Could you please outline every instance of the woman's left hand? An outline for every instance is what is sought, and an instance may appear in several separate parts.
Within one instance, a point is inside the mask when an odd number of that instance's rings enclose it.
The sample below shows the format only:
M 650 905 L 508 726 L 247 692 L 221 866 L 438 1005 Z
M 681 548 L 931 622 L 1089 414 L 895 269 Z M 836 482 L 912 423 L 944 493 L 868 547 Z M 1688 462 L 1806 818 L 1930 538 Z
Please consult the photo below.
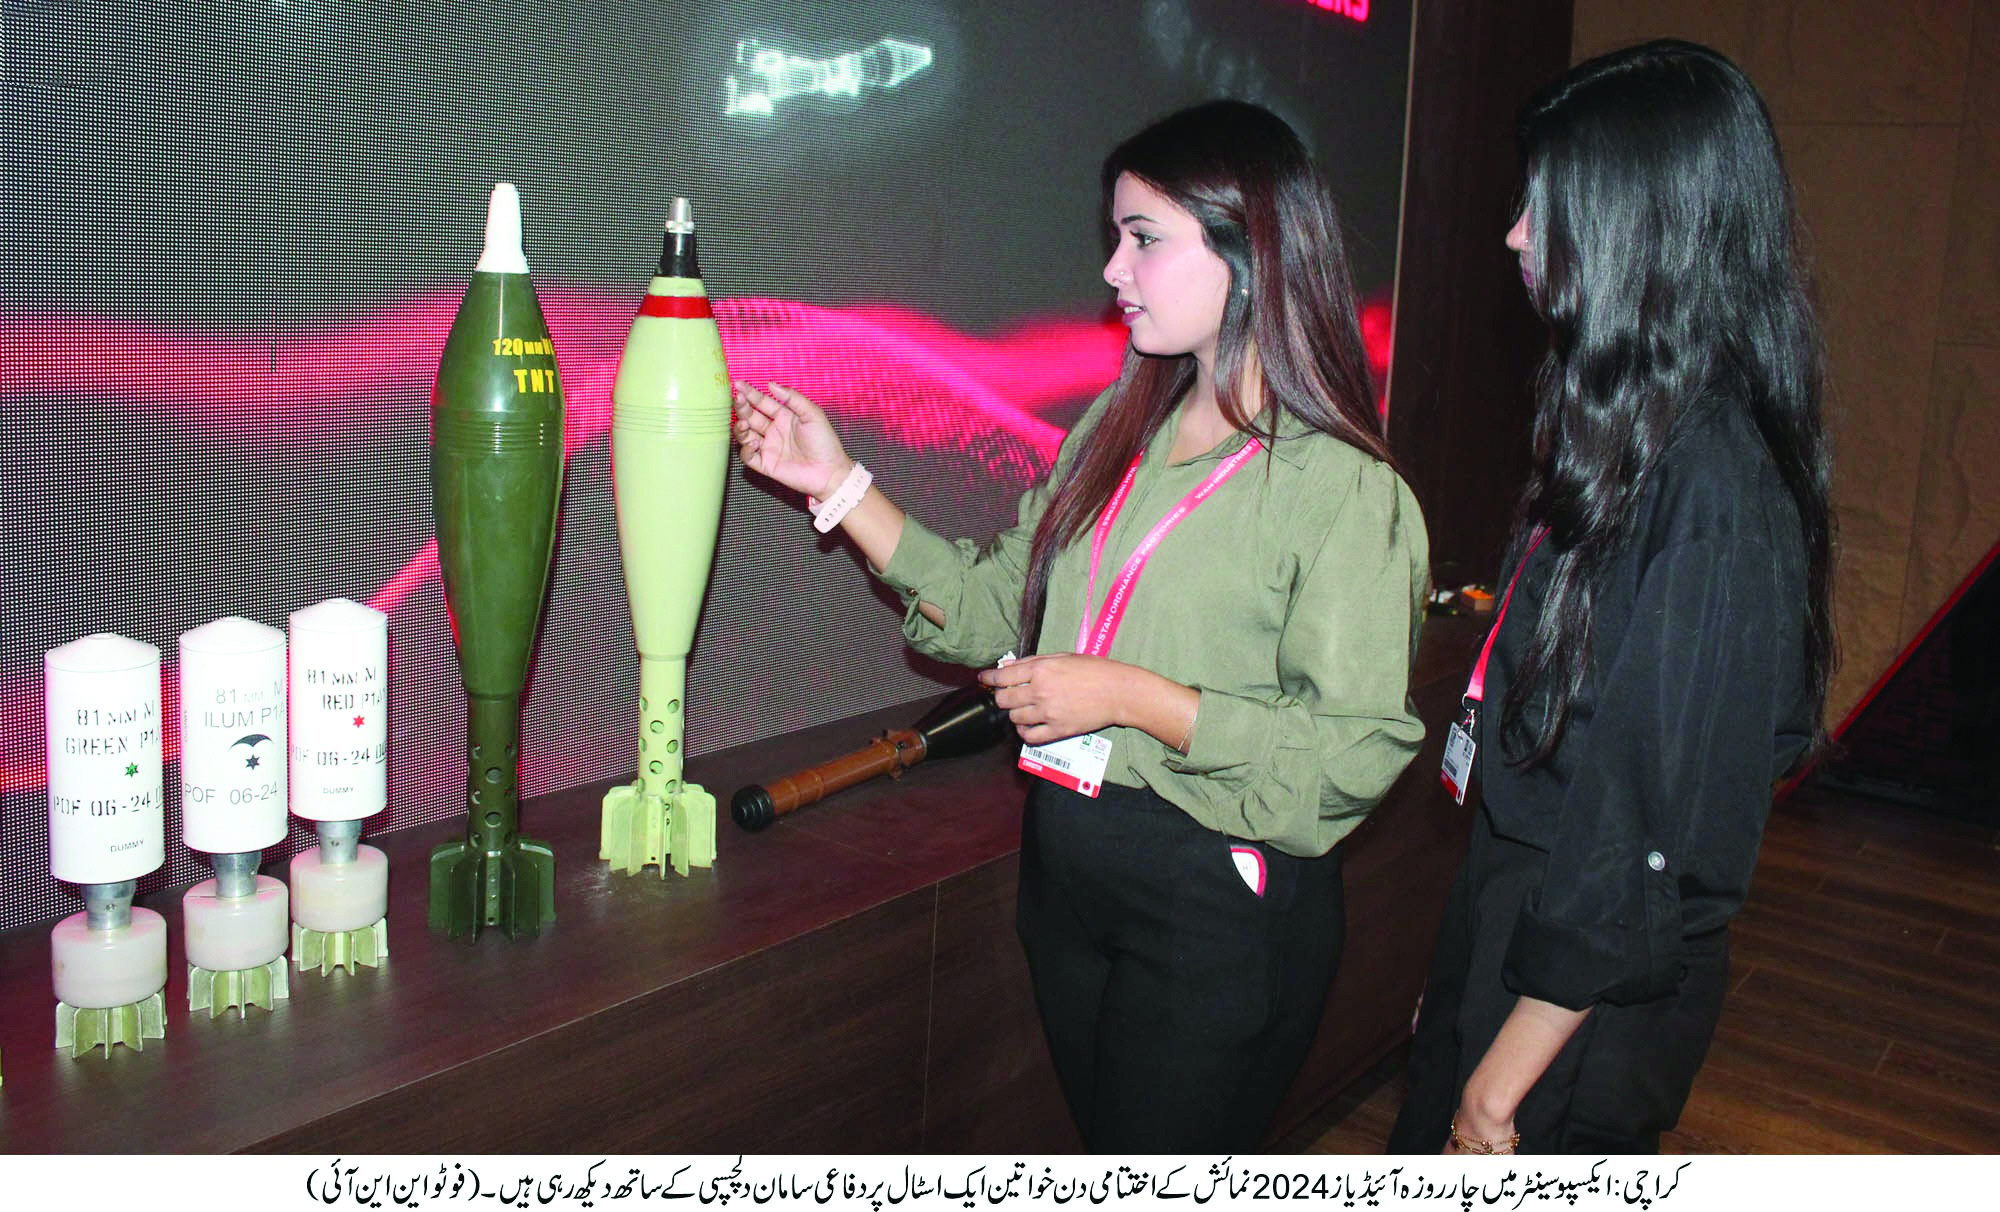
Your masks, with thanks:
M 1517 997 L 1515 1005 L 1463 1088 L 1454 1120 L 1459 1138 L 1489 1144 L 1492 1152 L 1514 1152 L 1517 1110 L 1553 1060 L 1586 1019 L 1590 1010 L 1574 1010 L 1532 997 Z M 1460 1152 L 1481 1152 L 1478 1146 Z M 1448 1142 L 1443 1152 L 1454 1151 Z
M 1142 679 L 1153 676 L 1133 665 L 1089 655 L 1057 653 L 1030 656 L 978 674 L 981 682 L 995 692 L 995 703 L 1007 711 L 1024 743 L 1040 745 L 1127 722 L 1127 708 Z
M 1516 1147 L 1513 1140 L 1516 1131 L 1514 1119 L 1511 1113 L 1503 1119 L 1482 1115 L 1462 1099 L 1453 1120 L 1459 1138 L 1471 1142 L 1483 1142 L 1491 1146 L 1491 1153 L 1513 1153 Z M 1475 1148 L 1468 1150 L 1458 1148 L 1449 1136 L 1441 1153 L 1448 1155 L 1478 1154 L 1487 1151 Z

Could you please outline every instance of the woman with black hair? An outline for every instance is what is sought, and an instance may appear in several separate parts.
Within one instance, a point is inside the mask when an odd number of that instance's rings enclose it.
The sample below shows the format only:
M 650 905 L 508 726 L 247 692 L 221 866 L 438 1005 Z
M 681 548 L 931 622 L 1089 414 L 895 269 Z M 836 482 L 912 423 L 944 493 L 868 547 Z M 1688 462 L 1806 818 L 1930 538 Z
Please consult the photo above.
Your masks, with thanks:
M 1834 652 L 1828 604 L 1832 526 L 1821 410 L 1823 353 L 1796 242 L 1793 200 L 1767 110 L 1742 72 L 1708 48 L 1663 40 L 1580 63 L 1526 106 L 1520 126 L 1527 181 L 1521 215 L 1507 239 L 1552 340 L 1538 380 L 1533 465 L 1507 565 L 1512 586 L 1468 695 L 1471 746 L 1483 802 L 1442 929 L 1412 1047 L 1409 1094 L 1389 1146 L 1394 1151 L 1653 1153 L 1682 1109 L 1719 1017 L 1727 973 L 1727 925 L 1747 893 L 1775 780 L 1821 739 L 1820 712 Z
M 907 595 L 906 636 L 924 653 L 976 667 L 1027 743 L 1023 765 L 1040 767 L 1024 820 L 1018 923 L 1056 1070 L 1087 1147 L 1128 1153 L 1255 1150 L 1312 1040 L 1339 955 L 1344 918 L 1338 844 L 1386 792 L 1422 739 L 1406 690 L 1427 579 L 1426 537 L 1415 501 L 1391 464 L 1368 382 L 1347 264 L 1331 199 L 1291 128 L 1262 108 L 1220 101 L 1167 117 L 1114 150 L 1101 176 L 1115 248 L 1104 270 L 1131 334 L 1123 372 L 1069 433 L 1049 480 L 1022 498 L 1016 523 L 984 547 L 943 540 L 900 512 L 846 454 L 822 410 L 787 388 L 737 386 L 737 437 L 746 466 L 812 498 L 821 529 L 840 524 L 884 580 Z

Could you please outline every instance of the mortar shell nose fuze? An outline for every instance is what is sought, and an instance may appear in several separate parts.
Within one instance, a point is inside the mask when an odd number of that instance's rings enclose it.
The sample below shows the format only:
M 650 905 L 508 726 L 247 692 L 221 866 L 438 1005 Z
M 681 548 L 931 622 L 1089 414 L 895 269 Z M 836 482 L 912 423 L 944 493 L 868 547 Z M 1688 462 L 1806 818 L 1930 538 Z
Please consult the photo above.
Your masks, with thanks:
M 490 196 L 482 255 L 475 267 L 475 272 L 509 273 L 524 274 L 529 272 L 523 249 L 521 212 L 518 192 L 512 183 L 500 182 L 495 185 Z

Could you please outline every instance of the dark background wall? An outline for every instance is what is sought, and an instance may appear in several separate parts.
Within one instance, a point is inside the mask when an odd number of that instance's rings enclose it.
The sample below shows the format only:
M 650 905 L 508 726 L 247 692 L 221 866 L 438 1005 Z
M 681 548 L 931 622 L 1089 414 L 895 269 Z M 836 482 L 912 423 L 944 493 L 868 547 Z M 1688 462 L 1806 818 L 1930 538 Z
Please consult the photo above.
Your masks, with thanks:
M 1516 257 L 1503 244 L 1520 188 L 1513 119 L 1520 103 L 1565 67 L 1571 6 L 1567 0 L 1519 4 L 1423 3 L 1416 18 L 1389 417 L 1392 443 L 1429 524 L 1434 580 L 1445 587 L 1494 580 L 1528 462 L 1527 440 L 1533 409 L 1529 382 L 1547 341 L 1522 289 Z
M 1114 374 L 1123 333 L 1104 316 L 1094 169 L 1108 146 L 1156 114 L 1210 95 L 1237 95 L 1273 106 L 1305 133 L 1342 198 L 1378 355 L 1389 370 L 1391 439 L 1428 515 L 1439 584 L 1492 579 L 1526 460 L 1527 381 L 1543 343 L 1501 241 L 1516 190 L 1513 110 L 1565 61 L 1570 5 L 1373 4 L 1361 23 L 1298 0 L 1146 0 L 1089 6 L 888 0 L 835 16 L 759 0 L 570 9 L 558 14 L 368 2 L 261 9 L 223 1 L 151 8 L 145 37 L 123 8 L 79 0 L 7 24 L 8 100 L 0 213 L 26 253 L 0 273 L 0 312 L 22 353 L 1 391 L 10 411 L 0 515 L 15 574 L 0 583 L 0 927 L 72 912 L 75 896 L 47 879 L 40 706 L 40 653 L 91 631 L 119 631 L 161 646 L 170 669 L 179 632 L 229 612 L 280 625 L 291 610 L 339 594 L 389 610 L 394 648 L 391 803 L 374 832 L 458 813 L 460 702 L 441 596 L 423 561 L 429 531 L 424 400 L 493 178 L 522 185 L 531 260 L 562 358 L 571 411 L 563 527 L 525 724 L 524 786 L 534 795 L 628 771 L 637 677 L 615 548 L 605 435 L 609 384 L 668 196 L 692 195 L 733 371 L 787 379 L 821 396 L 898 497 L 945 532 L 981 536 L 1002 524 L 1080 406 Z M 926 696 L 957 675 L 903 649 L 886 601 L 842 543 L 812 537 L 794 503 L 738 474 L 730 483 L 720 555 L 694 657 L 691 756 Z M 934 66 L 893 90 L 797 100 L 761 127 L 719 114 L 737 42 L 753 36 L 800 54 L 835 55 L 892 35 L 932 46 Z M 142 888 L 198 879 L 169 794 L 169 863 Z
M 1116 372 L 1125 334 L 1107 315 L 1096 167 L 1114 142 L 1170 109 L 1221 94 L 1266 103 L 1298 127 L 1337 183 L 1372 315 L 1385 333 L 1396 255 L 1411 5 L 1376 1 L 1363 21 L 1301 0 L 1012 0 L 1004 4 L 887 0 L 835 7 L 766 0 L 598 1 L 548 8 L 478 0 L 294 0 L 11 5 L 0 35 L 6 102 L 0 141 L 0 222 L 18 252 L 0 265 L 0 325 L 8 334 L 0 510 L 0 928 L 74 912 L 77 896 L 47 877 L 40 662 L 45 650 L 97 631 L 119 632 L 161 648 L 171 696 L 178 634 L 229 613 L 280 626 L 293 610 L 336 595 L 369 602 L 391 615 L 390 806 L 368 825 L 377 834 L 462 812 L 462 704 L 442 596 L 429 562 L 428 401 L 438 351 L 479 245 L 486 194 L 497 178 L 520 186 L 529 255 L 568 389 L 568 461 L 557 558 L 524 720 L 523 785 L 529 796 L 624 775 L 633 765 L 638 674 L 617 554 L 606 437 L 610 382 L 673 195 L 692 197 L 731 370 L 750 379 L 782 378 L 820 398 L 900 502 L 947 534 L 990 535 L 1050 460 L 1066 424 Z M 955 672 L 911 657 L 888 604 L 844 543 L 815 536 L 797 502 L 737 473 L 728 486 L 721 546 L 690 673 L 688 753 L 703 754 L 934 694 Z M 739 57 L 746 40 L 810 60 L 857 52 L 887 37 L 931 48 L 932 65 L 893 88 L 778 99 L 769 118 L 724 113 L 727 78 L 757 84 Z M 166 864 L 141 891 L 201 878 L 180 834 L 170 752 Z M 301 827 L 273 859 L 310 841 Z

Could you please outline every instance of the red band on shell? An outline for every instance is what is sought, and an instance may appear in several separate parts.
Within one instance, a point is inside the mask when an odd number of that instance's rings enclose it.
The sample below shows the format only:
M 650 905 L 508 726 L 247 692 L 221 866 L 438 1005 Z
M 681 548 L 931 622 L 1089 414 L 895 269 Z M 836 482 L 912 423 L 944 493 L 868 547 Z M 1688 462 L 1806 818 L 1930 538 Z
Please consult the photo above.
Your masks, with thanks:
M 638 314 L 644 316 L 691 319 L 701 319 L 712 318 L 713 314 L 710 302 L 705 296 L 666 296 L 649 294 L 643 300 Z

